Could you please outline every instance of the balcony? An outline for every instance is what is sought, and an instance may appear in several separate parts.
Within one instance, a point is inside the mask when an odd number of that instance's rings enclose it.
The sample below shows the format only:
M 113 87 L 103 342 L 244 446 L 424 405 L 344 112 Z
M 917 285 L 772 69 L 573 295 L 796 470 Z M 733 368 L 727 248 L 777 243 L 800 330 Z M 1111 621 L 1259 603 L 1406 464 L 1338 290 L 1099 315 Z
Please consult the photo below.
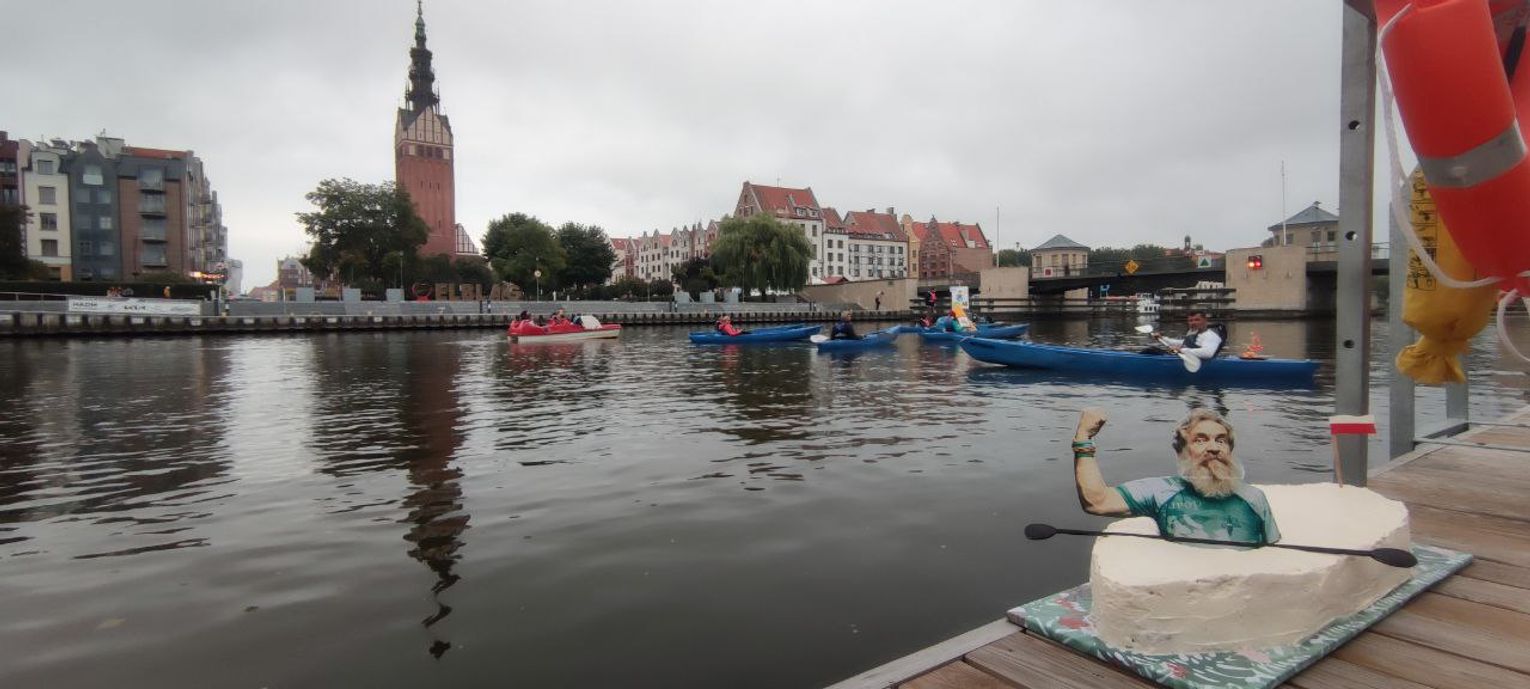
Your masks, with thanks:
M 167 254 L 164 246 L 149 245 L 145 245 L 142 250 L 141 255 L 141 263 L 144 268 L 163 268 L 167 266 Z
M 146 225 L 142 228 L 141 237 L 142 241 L 157 242 L 167 242 L 167 237 L 166 229 L 163 225 L 153 226 Z

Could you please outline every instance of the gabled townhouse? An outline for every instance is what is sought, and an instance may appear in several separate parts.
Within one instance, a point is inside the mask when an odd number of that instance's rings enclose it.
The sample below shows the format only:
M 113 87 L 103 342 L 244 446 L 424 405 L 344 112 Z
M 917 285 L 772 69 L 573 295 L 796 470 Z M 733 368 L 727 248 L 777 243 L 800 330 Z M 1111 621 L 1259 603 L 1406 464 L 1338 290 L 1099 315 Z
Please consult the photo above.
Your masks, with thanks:
M 991 245 L 978 224 L 965 224 L 958 222 L 943 222 L 932 216 L 928 222 L 916 222 L 906 213 L 900 221 L 910 235 L 918 238 L 918 262 L 914 276 L 923 279 L 950 278 L 978 272 L 996 265 L 996 258 Z
M 829 248 L 823 211 L 811 188 L 794 188 L 757 185 L 745 180 L 733 212 L 736 217 L 749 217 L 762 213 L 801 230 L 812 248 L 809 266 L 810 280 L 821 280 L 830 275 L 828 256 Z M 835 246 L 834 251 L 838 254 L 843 248 Z M 843 241 L 842 237 L 836 237 L 836 244 Z
M 844 221 L 845 232 L 849 240 L 849 271 L 847 276 L 853 280 L 899 278 L 909 276 L 909 260 L 908 237 L 897 217 L 893 208 L 888 208 L 884 214 L 871 209 L 846 213 Z

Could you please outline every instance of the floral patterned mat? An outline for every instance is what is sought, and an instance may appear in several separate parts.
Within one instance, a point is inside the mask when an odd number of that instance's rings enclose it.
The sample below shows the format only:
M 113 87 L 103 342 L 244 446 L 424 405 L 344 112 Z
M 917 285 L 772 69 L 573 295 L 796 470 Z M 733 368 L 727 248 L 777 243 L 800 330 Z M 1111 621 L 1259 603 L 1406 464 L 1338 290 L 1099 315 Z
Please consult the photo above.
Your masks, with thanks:
M 1466 566 L 1473 557 L 1469 554 L 1417 544 L 1411 549 L 1419 561 L 1412 578 L 1364 610 L 1340 619 L 1302 642 L 1288 646 L 1231 652 L 1171 655 L 1148 655 L 1110 648 L 1096 636 L 1090 614 L 1092 599 L 1088 583 L 1009 610 L 1010 620 L 1030 630 L 1082 653 L 1119 666 L 1164 686 L 1180 689 L 1223 687 L 1242 689 L 1263 689 L 1280 684 L 1342 645 L 1431 586 Z

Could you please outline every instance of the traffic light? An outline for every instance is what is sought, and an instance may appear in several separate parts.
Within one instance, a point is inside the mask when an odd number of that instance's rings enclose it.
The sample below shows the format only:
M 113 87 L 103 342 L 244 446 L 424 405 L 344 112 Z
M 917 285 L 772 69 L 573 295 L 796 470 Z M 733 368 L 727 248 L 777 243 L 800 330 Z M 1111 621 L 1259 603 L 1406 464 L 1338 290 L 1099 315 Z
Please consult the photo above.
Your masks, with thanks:
M 1247 265 L 1250 270 L 1258 270 L 1262 269 L 1263 265 L 1262 255 L 1250 255 L 1247 261 Z

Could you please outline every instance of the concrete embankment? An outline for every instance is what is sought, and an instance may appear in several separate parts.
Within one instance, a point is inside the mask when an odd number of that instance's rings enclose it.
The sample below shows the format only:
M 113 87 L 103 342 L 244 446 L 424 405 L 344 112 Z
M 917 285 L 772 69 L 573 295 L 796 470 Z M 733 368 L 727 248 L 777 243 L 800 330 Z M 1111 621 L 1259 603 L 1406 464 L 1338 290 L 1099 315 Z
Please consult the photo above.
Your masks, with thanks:
M 506 328 L 512 316 L 508 313 L 277 314 L 272 315 L 182 316 L 29 312 L 0 312 L 0 337 L 64 336 L 170 335 L 284 333 L 340 331 L 444 329 L 453 328 Z M 623 313 L 579 312 L 593 315 L 603 322 L 620 324 L 626 327 L 652 325 L 711 325 L 723 312 L 731 315 L 736 323 L 757 323 L 828 322 L 837 318 L 837 312 L 822 310 L 718 311 L 671 312 L 645 311 Z M 911 311 L 883 311 L 874 315 L 877 320 L 912 319 Z M 870 318 L 873 314 L 862 313 L 861 318 Z

